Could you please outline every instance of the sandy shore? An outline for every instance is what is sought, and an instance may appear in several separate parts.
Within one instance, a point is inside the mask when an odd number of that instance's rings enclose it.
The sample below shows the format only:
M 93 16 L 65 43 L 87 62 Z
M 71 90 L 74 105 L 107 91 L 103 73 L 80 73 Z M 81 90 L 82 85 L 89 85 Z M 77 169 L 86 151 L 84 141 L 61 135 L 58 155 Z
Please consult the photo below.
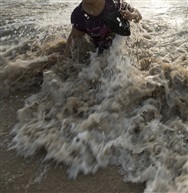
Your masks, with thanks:
M 0 176 L 1 180 L 1 193 L 45 193 L 49 192 L 58 193 L 62 192 L 65 193 L 81 193 L 85 192 L 96 193 L 139 193 L 143 192 L 144 188 L 144 184 L 129 184 L 123 182 L 123 177 L 118 174 L 118 169 L 116 168 L 109 167 L 103 170 L 99 170 L 95 175 L 87 175 L 89 176 L 79 175 L 76 180 L 69 180 L 66 171 L 66 167 L 62 164 L 57 165 L 51 162 L 49 163 L 43 163 L 42 161 L 45 154 L 44 152 L 40 152 L 36 155 L 30 159 L 26 159 L 17 154 L 16 151 L 12 150 L 8 151 L 7 147 L 11 140 L 10 132 L 13 127 L 16 123 L 16 114 L 17 110 L 23 107 L 25 99 L 26 98 L 31 95 L 38 92 L 39 88 L 33 87 L 29 89 L 24 91 L 18 91 L 14 93 L 10 96 L 1 100 L 0 117 L 1 117 L 0 124 L 1 124 L 0 131 L 1 142 L 0 147 L 1 151 L 0 154 L 1 160 L 0 164 L 1 170 Z
M 17 121 L 16 112 L 24 106 L 25 99 L 31 95 L 39 92 L 40 87 L 28 85 L 38 84 L 38 73 L 42 74 L 46 62 L 44 53 L 51 54 L 45 50 L 44 44 L 48 38 L 54 43 L 53 37 L 48 34 L 55 34 L 55 39 L 59 36 L 65 40 L 70 27 L 68 21 L 73 4 L 52 5 L 44 4 L 22 4 L 18 2 L 14 4 L 7 3 L 1 13 L 3 21 L 0 53 L 1 80 L 0 95 L 4 92 L 6 97 L 0 101 L 0 193 L 82 193 L 86 192 L 109 193 L 142 193 L 146 185 L 142 184 L 123 183 L 123 177 L 118 174 L 118 168 L 109 167 L 105 169 L 99 169 L 95 175 L 78 175 L 75 181 L 68 179 L 67 169 L 62 163 L 68 157 L 72 159 L 77 152 L 78 156 L 74 160 L 74 164 L 80 163 L 71 171 L 75 171 L 84 163 L 89 163 L 87 168 L 94 170 L 92 163 L 96 166 L 106 162 L 102 159 L 110 148 L 110 158 L 115 159 L 115 164 L 120 166 L 127 180 L 134 181 L 147 181 L 145 192 L 183 192 L 187 193 L 187 179 L 188 132 L 187 128 L 188 118 L 187 108 L 188 104 L 188 47 L 187 38 L 188 26 L 187 3 L 179 0 L 178 6 L 162 8 L 159 2 L 158 8 L 153 5 L 143 8 L 143 19 L 140 26 L 133 23 L 131 41 L 122 41 L 119 37 L 110 53 L 99 60 L 92 60 L 89 66 L 82 66 L 83 70 L 79 71 L 78 64 L 74 63 L 77 68 L 72 68 L 71 63 L 63 63 L 54 70 L 44 74 L 44 81 L 43 98 L 38 95 L 32 100 L 32 104 L 37 104 L 33 110 L 31 105 L 23 110 L 21 118 Z M 50 149 L 47 139 L 43 144 L 51 158 L 57 161 L 61 160 L 61 164 L 57 164 L 51 161 L 44 163 L 45 152 L 41 150 L 41 142 L 48 133 L 54 140 L 50 143 L 55 147 Z M 8 150 L 9 145 L 13 138 L 10 134 L 16 122 L 20 124 L 15 133 L 18 138 L 15 150 Z M 34 153 L 32 148 L 41 151 L 27 159 L 16 153 Z M 41 134 L 41 119 L 43 123 L 43 128 L 48 129 L 50 123 L 54 123 L 58 126 Z M 68 116 L 69 124 L 62 127 L 63 137 L 60 141 L 61 133 L 59 127 Z M 91 138 L 87 138 L 82 129 L 91 134 Z M 98 153 L 94 147 L 102 147 Z M 67 154 L 70 145 L 72 154 Z M 115 144 L 115 155 L 113 146 L 108 144 Z M 102 137 L 106 138 L 104 146 Z
M 66 167 L 62 164 L 57 165 L 53 162 L 47 163 L 43 163 L 45 152 L 40 152 L 31 158 L 26 159 L 17 154 L 15 150 L 8 150 L 8 146 L 12 140 L 12 136 L 10 136 L 10 132 L 14 126 L 18 122 L 16 119 L 16 112 L 24 106 L 24 102 L 27 97 L 38 92 L 41 89 L 37 87 L 33 87 L 26 90 L 17 91 L 0 101 L 0 151 L 0 177 L 1 181 L 0 190 L 1 193 L 50 193 L 48 192 L 57 193 L 63 192 L 66 193 L 81 193 L 85 192 L 96 193 L 106 193 L 104 192 L 113 193 L 123 192 L 128 193 L 139 193 L 144 191 L 144 185 L 127 184 L 123 182 L 123 177 L 118 174 L 118 169 L 116 168 L 109 167 L 103 170 L 99 170 L 95 175 L 91 175 L 85 176 L 80 174 L 76 180 L 69 180 Z M 50 26 L 52 18 L 57 16 L 59 18 L 60 13 L 54 13 L 55 5 L 54 8 L 50 6 L 41 7 L 36 4 L 29 5 L 11 4 L 2 10 L 4 20 L 9 20 L 10 15 L 17 18 L 22 16 L 28 18 L 25 25 L 33 22 L 31 18 L 27 14 L 32 15 L 33 11 L 42 9 L 41 13 L 46 17 L 42 17 L 42 21 L 45 25 L 41 30 L 49 23 L 43 21 L 43 19 L 50 17 Z M 66 22 L 69 20 L 69 14 L 64 12 L 64 18 L 66 15 L 67 20 L 57 19 L 52 21 L 57 21 L 54 30 L 59 26 L 63 26 L 63 21 Z M 36 19 L 41 15 L 34 13 Z M 18 18 L 16 26 L 21 25 Z M 64 4 L 61 11 L 61 7 L 58 12 L 64 11 Z M 21 8 L 21 14 L 17 11 L 13 11 Z M 62 28 L 61 33 L 66 30 L 66 28 Z M 14 42 L 16 38 L 12 36 L 13 40 L 9 40 Z M 39 18 L 37 25 L 41 25 Z M 26 33 L 29 33 L 31 37 L 30 31 Z M 18 35 L 20 32 L 18 29 Z M 35 34 L 35 29 L 33 33 Z

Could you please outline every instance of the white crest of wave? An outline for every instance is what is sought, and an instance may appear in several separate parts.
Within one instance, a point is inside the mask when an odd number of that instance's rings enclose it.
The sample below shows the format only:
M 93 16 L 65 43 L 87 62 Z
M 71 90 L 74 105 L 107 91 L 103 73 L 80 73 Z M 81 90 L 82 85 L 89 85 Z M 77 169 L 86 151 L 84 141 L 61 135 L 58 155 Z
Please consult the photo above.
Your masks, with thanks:
M 160 19 L 157 15 L 152 19 L 145 19 L 142 24 L 132 27 L 132 38 L 117 37 L 114 42 L 112 48 L 99 57 L 95 52 L 90 52 L 90 57 L 83 62 L 70 60 L 61 62 L 43 73 L 44 78 L 41 91 L 27 99 L 23 108 L 18 111 L 18 122 L 13 131 L 13 140 L 11 147 L 25 156 L 31 156 L 42 148 L 46 151 L 45 160 L 53 160 L 64 163 L 69 166 L 68 174 L 72 178 L 76 178 L 79 173 L 87 174 L 96 172 L 101 168 L 111 164 L 121 167 L 120 172 L 126 181 L 147 183 L 145 193 L 154 192 L 187 192 L 188 162 L 188 87 L 187 52 L 188 48 L 187 39 L 187 19 L 184 18 L 184 22 L 177 20 L 182 25 L 175 25 L 175 22 L 171 22 L 173 15 L 181 13 L 180 17 L 185 13 L 178 8 L 170 10 L 165 18 Z M 25 55 L 23 51 L 23 61 L 17 60 L 13 61 L 3 68 L 3 79 L 8 87 L 20 71 L 25 68 L 31 66 L 34 73 L 36 64 L 46 64 L 46 56 L 43 60 L 35 59 L 40 53 L 33 54 L 29 62 L 24 60 Z M 12 50 L 5 52 L 5 57 L 10 58 Z M 141 29 L 141 34 L 136 33 Z M 19 45 L 17 50 L 21 50 Z
M 188 104 L 187 95 L 181 87 L 181 83 L 187 80 L 187 73 L 181 74 L 181 69 L 168 64 L 164 66 L 153 65 L 147 73 L 141 74 L 139 70 L 131 64 L 135 64 L 134 55 L 130 55 L 131 51 L 127 45 L 131 42 L 120 37 L 117 37 L 111 49 L 98 58 L 96 53 L 91 52 L 89 62 L 87 62 L 80 68 L 77 62 L 68 61 L 57 65 L 50 70 L 44 72 L 44 80 L 41 92 L 27 99 L 26 103 L 24 108 L 18 111 L 18 116 L 19 122 L 15 127 L 13 131 L 15 136 L 13 140 L 12 147 L 25 156 L 31 156 L 39 149 L 44 148 L 47 154 L 45 160 L 53 159 L 58 162 L 63 162 L 70 166 L 68 171 L 70 178 L 76 178 L 80 172 L 85 174 L 94 173 L 100 168 L 109 165 L 114 165 L 121 166 L 121 171 L 125 181 L 140 182 L 147 182 L 147 186 L 145 192 L 167 192 L 185 189 L 187 177 L 187 158 L 188 148 L 187 139 L 188 135 L 187 118 L 188 113 L 186 108 L 182 111 L 183 103 Z M 171 85 L 168 84 L 171 78 Z

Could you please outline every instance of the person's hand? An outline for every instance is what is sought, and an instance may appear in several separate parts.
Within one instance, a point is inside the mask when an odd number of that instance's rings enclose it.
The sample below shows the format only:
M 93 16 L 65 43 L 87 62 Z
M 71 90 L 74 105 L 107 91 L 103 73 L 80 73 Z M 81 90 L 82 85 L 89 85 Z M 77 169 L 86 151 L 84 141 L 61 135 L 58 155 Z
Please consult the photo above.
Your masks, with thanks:
M 125 20 L 132 21 L 132 20 L 137 23 L 142 19 L 142 17 L 138 10 L 136 9 L 134 9 L 131 13 L 127 8 L 126 10 L 122 10 L 121 13 L 122 16 Z

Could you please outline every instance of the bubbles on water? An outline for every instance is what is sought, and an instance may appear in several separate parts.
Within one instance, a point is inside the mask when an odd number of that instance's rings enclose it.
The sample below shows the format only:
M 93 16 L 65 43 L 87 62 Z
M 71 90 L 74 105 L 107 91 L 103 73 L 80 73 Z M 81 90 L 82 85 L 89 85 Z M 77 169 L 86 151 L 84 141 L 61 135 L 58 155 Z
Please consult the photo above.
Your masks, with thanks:
M 117 36 L 111 48 L 99 57 L 86 45 L 92 45 L 84 43 L 76 56 L 80 56 L 87 52 L 88 57 L 80 60 L 61 61 L 51 68 L 44 71 L 41 91 L 27 99 L 24 107 L 17 112 L 18 122 L 12 132 L 13 136 L 12 147 L 25 156 L 31 156 L 41 148 L 46 150 L 45 160 L 53 160 L 64 163 L 69 166 L 68 175 L 72 178 L 76 178 L 79 173 L 87 174 L 96 172 L 101 168 L 111 164 L 121 167 L 120 172 L 124 177 L 124 181 L 139 182 L 147 182 L 145 192 L 161 192 L 186 191 L 187 187 L 188 123 L 188 103 L 187 86 L 188 80 L 187 61 L 187 25 L 176 27 L 169 25 L 169 16 L 173 17 L 173 8 L 163 17 L 157 15 L 151 18 L 144 19 L 140 25 L 131 23 L 132 36 L 128 38 Z M 7 62 L 3 60 L 3 74 L 7 87 L 14 81 L 18 79 L 20 74 L 27 78 L 25 71 L 30 69 L 29 74 L 35 76 L 37 70 L 42 71 L 38 66 L 46 65 L 46 58 L 45 54 L 53 52 L 55 48 L 50 43 L 58 36 L 51 36 L 44 29 L 49 25 L 45 25 L 38 29 L 38 17 L 35 17 L 37 21 L 36 25 L 32 26 L 34 36 L 32 41 L 24 41 L 20 40 L 20 44 L 11 49 L 4 48 L 3 54 Z M 16 27 L 18 34 L 25 37 L 30 25 L 26 27 Z M 187 20 L 182 11 L 179 15 L 184 20 L 186 25 Z M 44 9 L 39 8 L 39 12 Z M 16 23 L 21 23 L 18 19 Z M 48 51 L 44 52 L 45 47 Z
M 47 154 L 46 159 L 53 159 L 59 162 L 64 162 L 70 166 L 69 173 L 69 177 L 74 178 L 81 172 L 85 174 L 94 173 L 100 168 L 112 164 L 121 166 L 121 172 L 124 176 L 124 181 L 140 182 L 147 181 L 148 185 L 145 191 L 158 191 L 165 187 L 165 191 L 175 188 L 172 178 L 177 179 L 180 174 L 178 169 L 182 168 L 186 161 L 187 149 L 188 149 L 186 140 L 188 135 L 187 124 L 187 112 L 184 110 L 185 115 L 184 117 L 176 100 L 172 100 L 167 97 L 169 92 L 172 94 L 176 93 L 177 89 L 175 85 L 175 75 L 183 71 L 183 67 L 178 67 L 168 64 L 155 66 L 141 76 L 134 76 L 139 73 L 138 69 L 130 65 L 130 59 L 123 60 L 130 57 L 124 49 L 125 44 L 121 43 L 123 38 L 117 38 L 114 43 L 111 49 L 101 57 L 92 60 L 90 64 L 82 69 L 75 69 L 75 74 L 68 70 L 63 72 L 68 74 L 67 79 L 61 79 L 53 69 L 44 73 L 44 80 L 41 92 L 30 101 L 30 105 L 26 105 L 23 109 L 18 112 L 19 122 L 14 129 L 15 136 L 13 140 L 14 146 L 19 152 L 27 156 L 31 155 L 38 149 L 42 147 L 46 148 Z M 101 73 L 99 77 L 91 96 L 91 90 L 94 85 L 89 74 L 94 73 L 98 73 L 99 68 Z M 179 87 L 177 99 L 185 95 L 184 90 Z M 187 81 L 187 72 L 181 75 L 181 81 Z M 101 70 L 100 62 L 107 62 Z M 67 68 L 71 68 L 71 63 L 67 63 Z M 83 81 L 81 73 L 84 72 L 85 76 Z M 171 163 L 176 163 L 178 164 L 172 167 Z M 87 77 L 89 86 L 86 87 Z M 185 100 L 185 106 L 187 106 L 188 101 Z M 122 45 L 116 48 L 116 44 Z M 100 94 L 102 97 L 95 97 Z M 73 98 L 71 93 L 75 93 Z M 116 52 L 116 59 L 114 56 Z M 149 84 L 153 85 L 148 87 Z

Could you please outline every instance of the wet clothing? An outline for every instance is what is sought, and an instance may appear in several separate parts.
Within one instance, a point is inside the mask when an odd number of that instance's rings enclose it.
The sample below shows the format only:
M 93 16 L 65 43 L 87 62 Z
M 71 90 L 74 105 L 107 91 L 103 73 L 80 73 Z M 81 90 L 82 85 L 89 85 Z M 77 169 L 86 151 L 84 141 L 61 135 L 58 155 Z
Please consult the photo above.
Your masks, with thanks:
M 119 11 L 120 7 L 120 0 L 105 0 L 105 4 L 104 8 L 100 14 L 96 16 L 93 16 L 85 12 L 82 7 L 82 3 L 79 4 L 74 10 L 71 15 L 71 22 L 74 28 L 80 31 L 84 32 L 89 35 L 89 36 L 95 45 L 101 49 L 106 49 L 110 47 L 112 43 L 113 39 L 115 35 L 109 27 L 105 25 L 104 20 L 104 18 L 108 16 L 110 14 L 116 11 Z M 129 6 L 126 2 L 124 5 Z

